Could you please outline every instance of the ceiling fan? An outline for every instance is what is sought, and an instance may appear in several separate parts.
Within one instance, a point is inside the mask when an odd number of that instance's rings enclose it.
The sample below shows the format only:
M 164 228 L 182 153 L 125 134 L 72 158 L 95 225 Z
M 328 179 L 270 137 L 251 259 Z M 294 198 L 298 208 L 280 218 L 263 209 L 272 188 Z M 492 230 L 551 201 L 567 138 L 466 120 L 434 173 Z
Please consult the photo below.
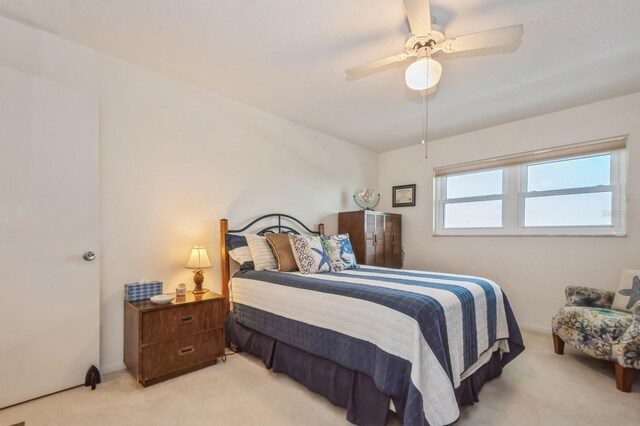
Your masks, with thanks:
M 434 54 L 441 52 L 450 53 L 506 46 L 517 46 L 520 42 L 523 31 L 523 25 L 514 25 L 456 37 L 446 37 L 443 28 L 437 24 L 435 19 L 430 12 L 429 0 L 403 0 L 411 32 L 405 44 L 405 52 L 363 64 L 346 70 L 347 75 L 353 77 L 358 76 L 375 69 L 394 63 L 405 61 L 410 58 L 418 58 L 407 67 L 405 74 L 406 85 L 410 88 L 417 91 L 429 89 L 437 84 L 443 71 L 440 63 L 430 57 Z

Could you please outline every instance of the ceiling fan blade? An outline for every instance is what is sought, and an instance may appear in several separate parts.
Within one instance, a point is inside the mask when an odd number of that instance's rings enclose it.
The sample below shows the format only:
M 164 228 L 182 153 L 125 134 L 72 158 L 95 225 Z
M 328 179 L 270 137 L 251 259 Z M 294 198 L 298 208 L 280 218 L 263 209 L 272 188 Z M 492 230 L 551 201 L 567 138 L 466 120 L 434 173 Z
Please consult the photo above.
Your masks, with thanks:
M 405 7 L 406 14 L 407 16 L 412 34 L 418 36 L 427 36 L 431 31 L 431 18 L 429 0 L 403 0 Z
M 523 34 L 523 25 L 514 25 L 506 27 L 465 35 L 448 39 L 443 42 L 442 51 L 449 53 L 459 52 L 471 50 L 495 47 L 517 45 L 520 41 Z
M 393 63 L 400 62 L 405 60 L 412 55 L 404 53 L 399 54 L 380 59 L 363 64 L 346 70 L 346 74 L 349 76 L 355 76 Z

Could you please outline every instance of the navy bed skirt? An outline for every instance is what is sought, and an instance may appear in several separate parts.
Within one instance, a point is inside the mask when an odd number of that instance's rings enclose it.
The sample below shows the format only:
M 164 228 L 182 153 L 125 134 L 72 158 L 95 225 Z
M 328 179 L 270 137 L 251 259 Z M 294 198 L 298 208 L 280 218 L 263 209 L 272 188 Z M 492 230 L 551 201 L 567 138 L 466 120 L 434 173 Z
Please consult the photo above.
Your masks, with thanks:
M 404 399 L 400 396 L 389 396 L 377 389 L 373 381 L 368 375 L 344 367 L 332 361 L 309 353 L 248 328 L 238 323 L 231 311 L 226 322 L 226 334 L 227 344 L 231 343 L 242 350 L 262 359 L 267 368 L 279 373 L 283 373 L 305 386 L 312 391 L 321 394 L 334 404 L 347 409 L 347 420 L 358 425 L 369 426 L 385 425 L 389 414 L 389 403 L 392 399 L 398 416 L 403 419 Z M 462 381 L 460 387 L 454 390 L 459 405 L 471 405 L 479 401 L 478 394 L 485 382 L 499 376 L 502 371 L 503 364 L 497 351 L 486 364 L 469 377 Z

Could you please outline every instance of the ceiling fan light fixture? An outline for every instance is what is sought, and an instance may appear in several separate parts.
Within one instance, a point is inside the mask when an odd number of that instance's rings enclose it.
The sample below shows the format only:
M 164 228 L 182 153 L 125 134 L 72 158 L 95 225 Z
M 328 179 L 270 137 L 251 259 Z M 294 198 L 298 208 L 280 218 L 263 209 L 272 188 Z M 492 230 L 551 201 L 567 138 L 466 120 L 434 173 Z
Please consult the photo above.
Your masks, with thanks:
M 442 67 L 440 63 L 428 56 L 423 56 L 407 67 L 405 74 L 406 85 L 413 90 L 426 90 L 436 85 L 440 79 L 442 71 Z

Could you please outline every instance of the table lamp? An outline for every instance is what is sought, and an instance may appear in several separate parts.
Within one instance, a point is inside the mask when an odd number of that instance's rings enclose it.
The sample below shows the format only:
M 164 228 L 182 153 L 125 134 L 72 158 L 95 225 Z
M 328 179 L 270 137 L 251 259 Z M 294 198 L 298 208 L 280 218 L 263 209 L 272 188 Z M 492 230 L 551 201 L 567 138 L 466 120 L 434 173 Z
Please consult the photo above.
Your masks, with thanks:
M 207 254 L 206 247 L 204 246 L 193 246 L 188 263 L 185 267 L 190 269 L 194 269 L 194 279 L 195 287 L 193 293 L 196 294 L 202 294 L 208 292 L 208 289 L 203 288 L 202 286 L 204 279 L 203 269 L 212 267 Z

